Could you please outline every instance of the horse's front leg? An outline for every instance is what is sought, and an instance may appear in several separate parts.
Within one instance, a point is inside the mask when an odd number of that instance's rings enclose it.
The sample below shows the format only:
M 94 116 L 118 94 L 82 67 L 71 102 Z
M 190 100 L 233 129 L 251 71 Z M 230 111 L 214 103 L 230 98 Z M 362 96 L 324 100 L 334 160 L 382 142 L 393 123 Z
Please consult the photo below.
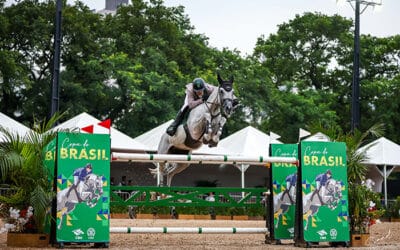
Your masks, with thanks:
M 208 143 L 212 138 L 212 127 L 211 118 L 211 114 L 207 113 L 205 113 L 204 116 L 206 123 L 204 136 L 203 134 L 203 142 L 204 144 L 208 144 Z
M 220 136 L 222 135 L 222 131 L 224 126 L 226 122 L 226 118 L 225 117 L 221 117 L 221 118 L 219 122 L 215 132 L 212 137 L 212 142 L 214 143 L 210 143 L 210 145 L 217 146 L 217 145 L 219 142 Z

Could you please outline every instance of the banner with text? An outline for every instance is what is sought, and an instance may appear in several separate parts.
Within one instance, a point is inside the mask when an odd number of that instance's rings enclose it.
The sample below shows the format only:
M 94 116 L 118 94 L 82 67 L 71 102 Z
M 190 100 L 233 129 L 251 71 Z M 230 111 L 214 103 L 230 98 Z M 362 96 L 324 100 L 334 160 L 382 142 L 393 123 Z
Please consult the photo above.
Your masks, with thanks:
M 109 196 L 110 156 L 110 136 L 106 134 L 61 133 L 58 133 L 57 140 L 57 207 L 56 238 L 57 242 L 100 242 L 109 243 Z
M 295 164 L 285 163 L 272 163 L 271 171 L 272 187 L 273 192 L 272 197 L 273 214 L 274 222 L 273 235 L 274 239 L 292 239 L 294 235 L 295 212 L 297 172 L 297 167 Z M 271 144 L 271 156 L 275 157 L 298 157 L 298 144 Z
M 303 232 L 304 240 L 308 242 L 346 242 L 350 241 L 349 228 L 348 197 L 347 171 L 346 158 L 346 147 L 345 143 L 339 142 L 318 142 L 302 141 L 300 146 L 301 158 L 301 172 L 302 194 Z

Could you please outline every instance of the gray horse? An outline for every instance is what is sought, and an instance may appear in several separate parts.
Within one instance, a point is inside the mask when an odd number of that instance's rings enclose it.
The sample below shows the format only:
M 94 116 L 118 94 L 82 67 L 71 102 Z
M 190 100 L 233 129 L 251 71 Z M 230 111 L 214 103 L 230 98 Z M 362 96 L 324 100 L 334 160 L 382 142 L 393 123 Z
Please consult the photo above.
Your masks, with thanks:
M 80 182 L 75 190 L 80 190 L 80 192 L 73 190 L 69 192 L 72 186 L 64 189 L 57 193 L 57 218 L 60 219 L 58 226 L 58 229 L 61 229 L 62 224 L 64 216 L 72 212 L 75 208 L 77 204 L 85 202 L 87 206 L 91 208 L 95 206 L 103 193 L 103 176 L 98 176 L 94 174 L 89 174 L 86 178 L 84 182 Z
M 332 210 L 334 210 L 340 203 L 342 196 L 342 186 L 341 182 L 333 179 L 329 179 L 326 184 L 326 188 L 324 197 L 321 197 L 321 190 L 319 191 L 319 195 L 314 195 L 311 201 L 312 192 L 306 195 L 303 200 L 303 218 L 306 222 L 304 230 L 308 230 L 309 218 L 315 215 L 319 210 L 320 206 L 325 206 Z
M 283 191 L 273 196 L 274 214 L 274 216 L 277 220 L 274 228 L 278 228 L 281 217 L 289 210 L 290 206 L 295 204 L 296 198 L 296 186 L 292 186 L 289 192 L 285 192 Z
M 227 81 L 223 80 L 218 73 L 219 87 L 212 92 L 208 98 L 207 101 L 199 105 L 190 111 L 186 123 L 179 125 L 174 136 L 170 136 L 166 133 L 163 134 L 159 143 L 158 150 L 158 154 L 190 154 L 194 150 L 200 148 L 204 144 L 208 144 L 210 147 L 217 146 L 222 130 L 227 118 L 232 114 L 234 110 L 233 101 L 234 97 L 233 92 L 233 77 Z M 163 177 L 167 175 L 167 185 L 170 186 L 174 175 L 181 172 L 191 164 L 181 163 L 160 163 L 159 166 L 161 186 L 163 183 Z M 158 174 L 157 168 L 149 170 L 156 177 Z

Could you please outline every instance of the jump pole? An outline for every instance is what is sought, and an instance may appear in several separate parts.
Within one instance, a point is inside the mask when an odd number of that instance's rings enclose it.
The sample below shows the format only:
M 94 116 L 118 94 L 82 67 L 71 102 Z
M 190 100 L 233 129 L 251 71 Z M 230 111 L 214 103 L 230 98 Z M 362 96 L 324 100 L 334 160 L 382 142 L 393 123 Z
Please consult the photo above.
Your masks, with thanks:
M 128 233 L 126 234 L 135 233 L 149 233 L 156 234 L 160 233 L 169 234 L 263 234 L 268 233 L 268 228 L 234 228 L 236 227 L 230 228 L 226 227 L 222 228 L 200 227 L 110 227 L 110 233 Z
M 264 165 L 268 163 L 285 163 L 298 164 L 298 160 L 293 157 L 275 157 L 263 156 L 253 157 L 241 156 L 219 155 L 191 155 L 163 154 L 147 154 L 125 153 L 120 153 L 114 152 L 112 155 L 112 160 L 115 161 L 147 162 L 167 162 L 180 163 L 203 164 L 239 164 L 260 165 Z

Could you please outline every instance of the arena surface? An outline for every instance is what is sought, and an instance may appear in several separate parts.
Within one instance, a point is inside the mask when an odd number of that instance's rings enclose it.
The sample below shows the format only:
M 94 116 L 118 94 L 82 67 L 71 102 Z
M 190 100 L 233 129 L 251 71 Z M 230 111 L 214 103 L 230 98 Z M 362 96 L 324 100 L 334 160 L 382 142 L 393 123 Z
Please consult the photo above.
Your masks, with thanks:
M 282 245 L 269 245 L 264 243 L 264 234 L 258 234 L 253 235 L 247 234 L 110 234 L 110 249 L 141 249 L 145 250 L 164 249 L 169 249 L 173 250 L 178 249 L 244 249 L 303 249 L 294 246 L 292 241 L 284 241 Z M 197 220 L 141 219 L 136 220 L 128 219 L 111 219 L 111 227 L 211 227 L 265 227 L 265 221 L 247 221 L 225 220 Z M 385 222 L 371 226 L 369 247 L 359 248 L 346 248 L 349 249 L 400 249 L 400 222 Z M 15 248 L 8 248 L 6 244 L 6 234 L 0 234 L 0 249 L 17 249 Z M 71 246 L 65 246 L 66 249 L 89 248 L 91 245 L 73 245 Z M 319 245 L 325 249 L 329 249 L 326 244 Z M 56 248 L 46 248 L 50 250 Z

